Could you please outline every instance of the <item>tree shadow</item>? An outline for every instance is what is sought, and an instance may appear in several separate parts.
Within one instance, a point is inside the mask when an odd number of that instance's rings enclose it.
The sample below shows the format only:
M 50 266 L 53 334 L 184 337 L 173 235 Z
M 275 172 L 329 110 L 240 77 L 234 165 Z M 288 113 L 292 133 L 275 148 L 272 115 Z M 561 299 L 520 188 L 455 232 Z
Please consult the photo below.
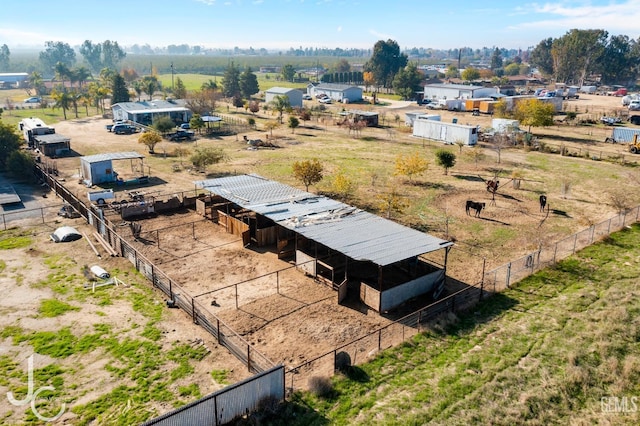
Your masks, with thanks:
M 419 187 L 427 189 L 433 189 L 449 191 L 454 189 L 456 188 L 452 185 L 438 182 L 419 182 L 415 181 L 411 182 L 405 182 L 416 187 Z
M 475 175 L 466 175 L 452 174 L 450 175 L 454 177 L 457 179 L 469 181 L 480 182 L 485 182 L 485 181 L 482 177 Z

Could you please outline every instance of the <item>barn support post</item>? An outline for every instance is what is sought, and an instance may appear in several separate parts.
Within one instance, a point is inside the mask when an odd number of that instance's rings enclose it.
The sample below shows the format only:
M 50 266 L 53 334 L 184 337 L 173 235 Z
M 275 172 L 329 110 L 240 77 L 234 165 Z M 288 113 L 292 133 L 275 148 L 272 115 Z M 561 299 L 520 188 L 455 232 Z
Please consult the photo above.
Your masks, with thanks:
M 251 346 L 247 345 L 247 365 L 248 371 L 251 371 L 251 360 L 250 351 L 250 347 Z
M 169 279 L 169 296 L 172 301 L 174 299 L 173 295 L 172 286 L 172 281 L 173 280 Z

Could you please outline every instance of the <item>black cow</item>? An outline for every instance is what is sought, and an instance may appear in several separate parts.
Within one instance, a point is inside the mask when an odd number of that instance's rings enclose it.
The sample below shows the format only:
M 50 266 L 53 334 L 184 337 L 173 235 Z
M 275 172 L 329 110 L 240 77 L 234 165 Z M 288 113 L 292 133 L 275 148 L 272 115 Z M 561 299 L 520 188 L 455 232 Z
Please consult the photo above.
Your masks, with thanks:
M 547 203 L 547 197 L 544 195 L 540 195 L 539 199 L 540 207 L 540 211 L 543 213 Z
M 475 217 L 479 217 L 481 212 L 486 206 L 487 205 L 483 202 L 475 202 L 467 199 L 466 204 L 466 211 L 467 215 L 470 215 L 470 209 L 476 210 L 475 211 Z

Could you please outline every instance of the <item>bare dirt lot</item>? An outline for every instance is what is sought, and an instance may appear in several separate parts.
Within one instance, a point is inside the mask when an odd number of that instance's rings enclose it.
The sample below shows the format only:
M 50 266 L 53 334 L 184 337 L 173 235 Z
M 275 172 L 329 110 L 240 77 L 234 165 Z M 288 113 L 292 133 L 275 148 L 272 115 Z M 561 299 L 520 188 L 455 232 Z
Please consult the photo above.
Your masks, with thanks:
M 143 170 L 126 161 L 115 166 L 125 179 L 144 173 L 150 176 L 150 184 L 115 189 L 118 201 L 127 198 L 126 190 L 137 190 L 152 196 L 193 190 L 193 181 L 207 176 L 189 169 L 187 161 L 172 154 L 177 147 L 217 146 L 225 149 L 230 161 L 210 167 L 213 176 L 252 172 L 299 187 L 290 175 L 290 163 L 296 159 L 321 158 L 328 176 L 338 171 L 347 171 L 358 187 L 350 201 L 374 211 L 378 197 L 394 187 L 399 188 L 409 205 L 393 219 L 457 242 L 449 260 L 449 273 L 464 282 L 475 283 L 486 259 L 487 269 L 611 216 L 619 207 L 612 201 L 612 194 L 625 194 L 627 203 L 638 203 L 636 160 L 623 147 L 604 143 L 611 127 L 564 125 L 532 130 L 542 143 L 562 145 L 581 154 L 572 156 L 504 148 L 499 164 L 490 145 L 482 145 L 483 158 L 469 159 L 466 149 L 451 148 L 459 155 L 457 164 L 446 176 L 432 159 L 428 172 L 410 183 L 393 175 L 393 161 L 397 155 L 407 155 L 419 150 L 430 154 L 441 145 L 412 138 L 400 124 L 378 129 L 365 129 L 359 138 L 336 127 L 330 119 L 313 121 L 292 133 L 279 129 L 271 138 L 281 149 L 248 150 L 240 135 L 184 143 L 162 142 L 151 156 L 137 141 L 138 135 L 114 135 L 104 130 L 109 121 L 96 116 L 56 124 L 56 131 L 71 138 L 73 149 L 80 155 L 133 150 L 146 154 Z M 120 228 L 132 245 L 271 360 L 293 367 L 386 324 L 391 320 L 355 305 L 348 307 L 337 305 L 336 292 L 308 278 L 269 251 L 244 249 L 240 240 L 190 211 L 141 220 L 143 239 L 134 241 L 125 225 Z M 80 266 L 97 262 L 95 256 L 83 240 L 65 246 L 47 243 L 47 231 L 38 231 L 31 255 L 25 255 L 30 248 L 8 251 L 0 284 L 8 296 L 3 302 L 2 327 L 19 325 L 30 330 L 53 330 L 68 326 L 79 333 L 106 318 L 114 319 L 114 330 L 131 333 L 131 323 L 145 324 L 125 302 L 98 308 L 94 299 L 76 303 L 81 309 L 53 319 L 37 319 L 38 301 L 59 293 L 34 286 L 52 271 L 38 254 L 51 253 L 71 260 L 65 267 L 81 277 Z M 168 347 L 174 342 L 201 339 L 212 352 L 195 365 L 194 373 L 173 386 L 195 380 L 204 395 L 220 386 L 211 377 L 210 370 L 229 370 L 228 382 L 238 380 L 248 374 L 238 361 L 179 310 L 166 310 L 161 322 L 162 344 Z M 82 365 L 79 402 L 91 401 L 118 384 L 118 378 L 102 369 L 105 362 L 87 362 L 87 358 L 77 357 L 63 365 Z M 620 113 L 620 98 L 583 96 L 568 107 L 584 117 Z M 85 200 L 87 188 L 78 182 L 79 158 L 55 159 L 55 165 L 70 190 Z M 0 352 L 21 363 L 34 350 L 26 344 L 15 345 L 9 337 L 0 342 Z M 438 110 L 444 122 L 457 118 L 459 122 L 489 127 L 492 117 Z M 134 273 L 126 260 L 103 256 L 102 267 L 127 272 L 135 286 L 148 285 L 142 277 Z M 385 114 L 388 123 L 407 112 L 421 109 L 414 104 L 392 103 L 385 107 L 374 107 Z M 463 207 L 467 199 L 487 203 L 479 218 L 468 216 Z M 502 184 L 494 198 L 486 191 L 485 180 L 498 173 Z M 624 155 L 627 163 L 593 160 L 593 156 Z M 551 209 L 541 213 L 538 196 L 546 193 Z M 111 287 L 100 291 L 115 293 L 131 291 L 127 288 Z M 169 410 L 169 404 L 153 406 L 157 413 Z M 522 179 L 519 189 L 512 184 L 515 175 Z M 265 133 L 256 131 L 248 136 L 266 138 Z M 3 413 L 13 411 L 4 401 Z M 315 188 L 329 191 L 328 183 Z M 156 294 L 157 303 L 163 303 L 162 295 Z M 42 365 L 60 360 L 44 360 Z M 98 378 L 95 386 L 89 377 Z

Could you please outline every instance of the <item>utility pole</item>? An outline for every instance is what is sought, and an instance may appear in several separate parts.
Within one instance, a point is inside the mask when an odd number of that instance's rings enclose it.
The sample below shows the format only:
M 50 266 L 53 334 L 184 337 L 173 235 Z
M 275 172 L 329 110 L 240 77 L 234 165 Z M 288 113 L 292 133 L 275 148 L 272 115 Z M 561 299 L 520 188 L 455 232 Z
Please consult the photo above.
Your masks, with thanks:
M 172 83 L 172 93 L 174 90 L 174 66 L 172 61 L 171 63 L 171 67 Z

